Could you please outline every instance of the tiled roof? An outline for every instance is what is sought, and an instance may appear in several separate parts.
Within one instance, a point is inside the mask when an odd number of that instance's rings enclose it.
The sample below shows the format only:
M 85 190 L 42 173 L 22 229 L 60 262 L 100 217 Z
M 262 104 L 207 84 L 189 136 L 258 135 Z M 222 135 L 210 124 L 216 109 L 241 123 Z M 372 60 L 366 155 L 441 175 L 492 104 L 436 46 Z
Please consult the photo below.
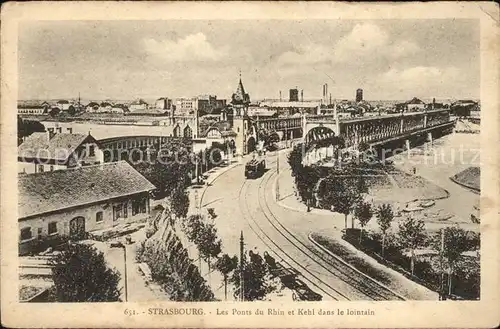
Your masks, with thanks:
M 207 136 L 208 132 L 213 129 L 214 129 L 218 130 L 221 134 L 222 137 L 229 137 L 234 136 L 237 134 L 231 129 L 231 125 L 230 122 L 226 121 L 218 121 L 209 127 L 199 135 L 203 136 Z
M 59 161 L 66 161 L 71 154 L 89 137 L 95 143 L 95 139 L 91 136 L 82 134 L 58 133 L 49 140 L 48 133 L 33 133 L 32 135 L 28 136 L 22 144 L 18 148 L 18 157 L 28 158 L 39 157 L 45 159 L 53 159 Z
M 115 162 L 69 169 L 25 175 L 20 175 L 18 181 L 19 195 L 18 200 L 19 218 L 23 218 L 36 215 L 107 200 L 114 198 L 150 191 L 156 188 L 150 182 L 125 161 Z

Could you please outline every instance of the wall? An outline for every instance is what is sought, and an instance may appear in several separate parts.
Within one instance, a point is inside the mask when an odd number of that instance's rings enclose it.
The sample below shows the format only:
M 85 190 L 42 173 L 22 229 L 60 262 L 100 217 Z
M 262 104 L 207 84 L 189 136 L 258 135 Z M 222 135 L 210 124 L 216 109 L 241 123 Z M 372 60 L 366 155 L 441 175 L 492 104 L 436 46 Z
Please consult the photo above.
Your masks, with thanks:
M 38 228 L 42 228 L 41 238 L 65 237 L 69 236 L 69 223 L 73 218 L 81 216 L 85 218 L 85 231 L 88 232 L 96 230 L 108 228 L 121 224 L 134 222 L 146 218 L 149 214 L 150 209 L 149 202 L 149 195 L 145 192 L 142 196 L 147 197 L 147 212 L 137 214 L 132 217 L 132 204 L 133 196 L 103 202 L 69 209 L 63 211 L 45 214 L 24 220 L 19 220 L 19 227 L 18 236 L 23 228 L 30 227 L 32 234 L 32 239 L 25 241 L 19 241 L 19 250 L 20 254 L 24 254 L 31 248 L 31 244 L 37 239 L 38 232 Z M 127 202 L 128 218 L 123 218 L 113 221 L 113 206 Z M 48 235 L 48 224 L 51 222 L 57 222 L 58 233 L 51 236 Z M 96 223 L 96 212 L 103 211 L 103 221 Z M 139 197 L 140 195 L 135 195 L 135 197 Z
M 19 160 L 18 165 L 18 173 L 23 173 L 30 174 L 34 173 L 39 172 L 39 168 L 41 165 L 44 169 L 44 171 L 51 171 L 51 165 L 53 168 L 53 170 L 63 170 L 67 168 L 67 167 L 63 165 L 59 165 L 41 164 L 39 165 L 34 163 L 26 162 L 20 162 Z

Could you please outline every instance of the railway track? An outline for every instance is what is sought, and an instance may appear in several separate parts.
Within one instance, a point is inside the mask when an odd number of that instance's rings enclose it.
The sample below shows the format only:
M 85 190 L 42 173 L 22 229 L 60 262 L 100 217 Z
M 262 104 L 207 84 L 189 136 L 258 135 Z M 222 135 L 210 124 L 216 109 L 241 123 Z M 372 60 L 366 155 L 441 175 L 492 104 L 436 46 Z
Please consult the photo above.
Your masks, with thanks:
M 274 241 L 259 224 L 252 215 L 248 208 L 246 201 L 248 183 L 246 180 L 242 185 L 239 192 L 240 208 L 244 218 L 248 223 L 251 229 L 269 250 L 268 252 L 274 253 L 280 261 L 288 266 L 296 269 L 300 269 L 300 272 L 308 274 L 308 276 L 303 276 L 306 280 L 322 292 L 334 300 L 349 300 L 349 298 L 323 280 L 313 272 L 299 262 L 288 255 L 288 253 L 283 250 L 281 246 Z
M 258 195 L 259 205 L 266 219 L 280 235 L 284 237 L 286 241 L 302 252 L 309 260 L 314 262 L 333 276 L 337 277 L 351 286 L 364 295 L 374 300 L 404 300 L 402 297 L 394 293 L 385 287 L 367 278 L 362 276 L 356 271 L 333 257 L 325 255 L 315 247 L 307 244 L 299 239 L 282 224 L 270 209 L 265 193 L 268 192 L 265 188 L 273 174 L 267 174 L 262 177 L 258 187 Z

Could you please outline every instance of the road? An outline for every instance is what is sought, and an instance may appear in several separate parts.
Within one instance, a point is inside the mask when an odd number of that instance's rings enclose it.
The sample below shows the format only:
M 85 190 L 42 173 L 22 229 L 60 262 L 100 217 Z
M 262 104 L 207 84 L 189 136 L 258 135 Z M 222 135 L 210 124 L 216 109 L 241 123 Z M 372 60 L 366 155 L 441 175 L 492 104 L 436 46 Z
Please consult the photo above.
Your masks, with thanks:
M 284 265 L 296 269 L 313 290 L 323 295 L 323 300 L 402 300 L 399 296 L 388 289 L 370 280 L 366 277 L 338 260 L 320 251 L 308 241 L 308 235 L 314 231 L 329 228 L 333 230 L 333 222 L 338 220 L 338 227 L 343 226 L 343 216 L 325 217 L 284 208 L 277 204 L 275 200 L 276 154 L 271 154 L 266 158 L 268 171 L 260 178 L 253 180 L 245 180 L 243 165 L 232 168 L 215 180 L 205 193 L 201 205 L 215 208 L 218 215 L 216 225 L 224 245 L 224 252 L 237 255 L 240 231 L 244 232 L 246 249 L 255 249 L 261 253 L 268 251 Z M 288 165 L 281 152 L 280 166 Z

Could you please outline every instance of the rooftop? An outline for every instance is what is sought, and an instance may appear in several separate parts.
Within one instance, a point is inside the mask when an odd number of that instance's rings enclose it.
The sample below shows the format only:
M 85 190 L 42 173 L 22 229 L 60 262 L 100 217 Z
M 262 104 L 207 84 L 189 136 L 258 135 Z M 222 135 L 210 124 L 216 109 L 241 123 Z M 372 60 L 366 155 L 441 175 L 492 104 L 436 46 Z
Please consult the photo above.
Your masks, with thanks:
M 90 135 L 83 134 L 61 133 L 55 134 L 50 140 L 47 132 L 36 132 L 26 138 L 24 142 L 18 147 L 18 157 L 29 158 L 53 159 L 59 161 L 66 161 L 71 154 L 85 141 L 89 139 L 92 143 L 96 140 Z
M 115 198 L 153 190 L 156 187 L 125 161 L 114 162 L 69 169 L 25 175 L 20 175 L 18 182 L 19 195 L 18 200 L 19 218 L 24 218 L 32 216 L 103 201 Z

